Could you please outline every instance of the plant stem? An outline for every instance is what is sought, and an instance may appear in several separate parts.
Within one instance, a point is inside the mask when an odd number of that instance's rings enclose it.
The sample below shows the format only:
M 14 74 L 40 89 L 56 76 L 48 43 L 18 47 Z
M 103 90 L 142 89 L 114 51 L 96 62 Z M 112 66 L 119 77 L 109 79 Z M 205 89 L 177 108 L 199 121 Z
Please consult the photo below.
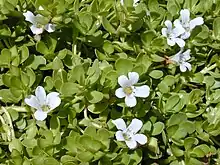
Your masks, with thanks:
M 6 115 L 6 116 L 8 120 L 9 125 L 11 133 L 11 139 L 14 139 L 15 137 L 15 135 L 12 122 L 10 115 L 7 110 L 3 107 L 2 108 L 2 109 Z
M 214 64 L 209 67 L 205 67 L 201 72 L 203 74 L 205 74 L 209 71 L 213 69 L 217 66 L 216 63 Z

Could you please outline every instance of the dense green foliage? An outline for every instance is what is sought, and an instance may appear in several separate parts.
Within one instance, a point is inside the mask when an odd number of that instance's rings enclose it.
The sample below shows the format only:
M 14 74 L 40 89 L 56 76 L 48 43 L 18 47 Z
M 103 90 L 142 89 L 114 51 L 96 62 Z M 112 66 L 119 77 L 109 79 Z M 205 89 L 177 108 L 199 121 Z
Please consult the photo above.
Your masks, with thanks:
M 117 0 L 0 0 L 0 99 L 1 103 L 0 114 L 0 165 L 136 165 L 141 164 L 146 165 L 155 164 L 187 165 L 220 164 L 220 159 L 220 90 L 220 56 L 220 0 L 140 0 L 135 7 L 132 0 L 125 0 L 123 5 Z M 204 20 L 204 24 L 193 29 L 190 38 L 186 40 L 186 48 L 191 50 L 191 60 L 192 70 L 182 73 L 177 65 L 169 61 L 169 57 L 180 51 L 177 45 L 170 47 L 167 43 L 166 39 L 161 33 L 161 29 L 165 27 L 164 23 L 167 19 L 173 21 L 179 17 L 179 12 L 183 9 L 190 9 L 192 19 L 200 15 Z M 120 75 L 126 75 L 131 71 L 139 73 L 140 77 L 139 85 L 147 84 L 150 88 L 150 95 L 145 99 L 137 97 L 137 105 L 132 108 L 127 107 L 122 99 L 115 97 L 115 91 L 119 86 L 117 81 Z M 24 103 L 24 99 L 33 94 L 37 86 L 43 86 L 47 92 L 58 92 L 62 101 L 59 107 L 49 113 L 48 117 L 43 121 L 37 121 L 32 114 L 36 111 Z M 129 124 L 134 117 L 143 121 L 143 126 L 140 132 L 148 137 L 147 145 L 139 146 L 133 150 L 129 149 L 124 142 L 120 142 L 115 139 L 116 126 L 110 121 L 121 117 Z M 30 25 L 22 14 L 27 11 L 31 11 L 35 14 L 41 14 L 57 27 L 54 33 L 43 32 L 40 40 L 36 40 L 30 29 Z M 38 10 L 41 5 L 44 10 Z

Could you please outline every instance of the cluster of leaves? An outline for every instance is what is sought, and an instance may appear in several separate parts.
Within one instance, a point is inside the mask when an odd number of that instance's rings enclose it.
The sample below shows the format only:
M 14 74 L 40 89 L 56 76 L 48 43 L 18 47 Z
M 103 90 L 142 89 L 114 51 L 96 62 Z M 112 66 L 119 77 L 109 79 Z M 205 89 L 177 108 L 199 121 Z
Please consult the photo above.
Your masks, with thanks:
M 204 0 L 141 0 L 134 8 L 132 0 L 124 0 L 123 6 L 120 1 L 108 0 L 0 0 L 0 97 L 1 103 L 0 114 L 0 163 L 14 165 L 57 165 L 61 164 L 66 165 L 121 165 L 154 164 L 189 165 L 216 164 L 220 163 L 220 152 L 218 148 L 220 144 L 220 76 L 219 72 L 220 30 L 220 0 Z M 174 20 L 179 17 L 180 9 L 189 9 L 192 15 L 201 15 L 204 19 L 204 24 L 194 29 L 186 44 L 187 48 L 191 50 L 191 58 L 192 71 L 183 73 L 174 64 L 170 64 L 168 57 L 179 51 L 178 46 L 171 47 L 167 45 L 166 39 L 160 35 L 165 20 Z M 56 110 L 52 111 L 45 121 L 36 121 L 33 117 L 33 111 L 24 103 L 24 99 L 40 85 L 48 91 L 58 91 L 63 102 Z M 131 70 L 140 74 L 140 85 L 147 84 L 151 89 L 150 97 L 143 99 L 139 99 L 137 105 L 133 108 L 126 107 L 124 100 L 115 97 L 115 91 L 118 87 L 117 80 L 120 75 L 127 75 Z M 147 144 L 130 151 L 123 142 L 116 141 L 114 137 L 116 129 L 111 121 L 118 118 L 122 118 L 129 122 L 134 118 L 142 119 L 144 125 L 140 132 L 148 137 Z M 56 26 L 56 31 L 52 33 L 43 32 L 40 42 L 36 41 L 23 15 L 27 10 L 44 15 Z M 44 10 L 38 10 L 39 6 L 43 6 Z

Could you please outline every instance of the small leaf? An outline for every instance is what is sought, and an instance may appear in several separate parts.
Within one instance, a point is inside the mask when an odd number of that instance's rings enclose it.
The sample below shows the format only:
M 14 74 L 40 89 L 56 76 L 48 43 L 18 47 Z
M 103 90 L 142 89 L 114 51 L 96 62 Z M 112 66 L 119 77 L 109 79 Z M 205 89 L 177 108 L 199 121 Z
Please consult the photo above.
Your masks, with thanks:
M 103 98 L 103 93 L 102 93 L 98 91 L 92 91 L 88 93 L 87 93 L 86 97 L 90 103 L 94 104 L 100 102 Z
M 158 122 L 154 124 L 153 123 L 153 128 L 152 135 L 155 136 L 160 134 L 163 130 L 165 126 L 164 125 L 162 122 Z
M 154 70 L 149 73 L 149 74 L 152 78 L 157 79 L 161 78 L 163 76 L 163 72 L 159 70 Z
M 79 93 L 79 85 L 75 83 L 67 82 L 68 83 L 63 83 L 61 87 L 61 90 L 60 91 L 62 95 L 67 96 L 71 96 L 77 93 L 78 91 Z
M 133 65 L 131 61 L 127 59 L 123 59 L 122 58 L 118 59 L 115 63 L 115 67 L 118 73 L 120 74 L 124 74 L 125 76 L 128 72 L 132 71 L 133 67 Z

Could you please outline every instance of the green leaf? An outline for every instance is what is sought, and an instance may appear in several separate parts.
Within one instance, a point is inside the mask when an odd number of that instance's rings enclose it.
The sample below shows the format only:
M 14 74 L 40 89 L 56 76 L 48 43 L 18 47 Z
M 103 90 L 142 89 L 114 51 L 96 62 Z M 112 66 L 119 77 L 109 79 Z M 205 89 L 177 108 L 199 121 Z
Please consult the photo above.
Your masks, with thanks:
M 106 102 L 102 102 L 97 104 L 92 104 L 88 106 L 88 110 L 93 113 L 95 114 L 99 114 L 106 110 L 107 106 L 108 108 L 108 103 Z
M 61 86 L 61 89 L 60 90 L 61 94 L 68 97 L 73 95 L 79 92 L 80 91 L 79 86 L 78 84 L 70 82 L 65 82 L 67 83 L 63 83 Z
M 52 157 L 48 157 L 44 159 L 44 161 L 43 165 L 60 165 L 60 164 L 57 160 Z
M 22 145 L 20 140 L 15 138 L 15 139 L 12 140 L 9 144 L 9 149 L 11 153 L 13 149 L 15 149 L 20 152 L 22 152 Z
M 172 152 L 174 156 L 179 157 L 184 155 L 184 151 L 180 149 L 177 145 L 173 144 L 172 143 L 171 148 Z
M 157 138 L 151 137 L 148 143 L 148 149 L 153 152 L 155 153 L 159 153 L 158 140 L 156 139 Z
M 114 51 L 114 47 L 110 41 L 105 41 L 103 45 L 103 50 L 109 54 L 112 54 Z
M 170 97 L 169 98 L 166 103 L 165 107 L 165 111 L 174 111 L 174 107 L 178 105 L 180 101 L 180 99 L 178 95 L 174 95 Z
M 91 152 L 94 153 L 100 150 L 102 146 L 101 142 L 98 141 L 93 139 L 89 136 L 83 136 L 79 138 L 81 139 L 80 140 L 79 142 L 83 145 L 86 150 Z
M 191 154 L 197 156 L 195 157 L 200 157 L 201 158 L 208 154 L 210 152 L 210 148 L 205 144 L 201 144 L 201 145 L 195 147 L 191 153 Z
M 37 146 L 37 140 L 35 139 L 27 139 L 27 138 L 23 140 L 22 143 L 24 146 L 24 147 L 29 148 L 35 148 L 33 147 Z
M 82 65 L 77 65 L 72 69 L 71 74 L 71 78 L 69 78 L 73 81 L 77 81 L 80 85 L 83 85 L 85 82 L 84 83 L 85 79 L 85 73 L 84 69 Z
M 42 56 L 38 56 L 34 55 L 34 59 L 30 66 L 34 69 L 36 70 L 40 65 L 46 65 L 46 59 Z
M 186 150 L 188 150 L 192 148 L 194 146 L 192 145 L 197 145 L 199 141 L 195 138 L 191 137 L 187 137 L 184 141 L 184 146 Z
M 118 59 L 115 63 L 115 67 L 118 73 L 120 74 L 124 74 L 125 76 L 128 72 L 132 71 L 133 67 L 132 61 L 131 61 L 127 59 L 123 59 L 122 58 Z
M 34 72 L 31 68 L 26 68 L 27 74 L 29 78 L 29 85 L 27 86 L 31 87 L 34 83 L 36 79 L 36 76 Z
M 0 26 L 0 36 L 11 36 L 11 32 L 9 27 L 6 25 L 4 24 Z
M 88 93 L 87 93 L 86 97 L 90 103 L 94 104 L 100 102 L 103 98 L 103 93 L 102 93 L 98 91 L 92 91 Z
M 181 124 L 179 123 L 183 122 L 187 120 L 187 117 L 185 113 L 179 113 L 177 114 L 173 114 L 168 121 L 168 126 L 171 126 Z
M 77 153 L 76 157 L 79 161 L 84 162 L 88 162 L 93 159 L 93 154 L 91 152 L 87 151 L 85 152 L 81 152 Z
M 43 41 L 38 41 L 36 45 L 36 50 L 40 53 L 44 55 L 47 55 L 49 53 L 49 49 L 48 48 Z
M 133 162 L 128 165 L 135 163 L 133 164 L 139 164 L 141 162 L 142 158 L 142 150 L 140 149 L 135 150 L 131 155 L 130 153 L 130 162 Z
M 107 19 L 106 17 L 102 17 L 102 24 L 105 29 L 106 30 L 111 34 L 115 34 L 116 32 L 116 30 Z
M 158 122 L 154 124 L 153 123 L 153 128 L 152 135 L 155 136 L 160 134 L 163 130 L 165 126 L 164 125 L 162 122 Z
M 53 61 L 52 66 L 53 70 L 56 70 L 63 69 L 64 66 L 63 65 L 62 61 L 57 57 L 55 57 Z
M 21 53 L 20 57 L 21 55 L 21 59 L 20 63 L 22 63 L 26 60 L 28 59 L 29 55 L 29 51 L 27 47 L 25 46 L 23 46 L 19 48 Z
M 163 76 L 163 72 L 159 70 L 154 70 L 149 73 L 149 74 L 152 78 L 157 79 L 161 78 Z
M 150 30 L 148 31 L 147 31 L 141 34 L 141 39 L 143 43 L 146 47 L 150 45 L 151 45 L 151 41 L 156 37 L 156 35 L 155 31 L 151 30 Z
M 168 93 L 169 92 L 169 88 L 166 83 L 162 81 L 162 82 L 158 84 L 158 89 L 163 93 Z
M 0 66 L 5 67 L 9 67 L 11 59 L 11 53 L 8 49 L 4 49 L 1 51 L 0 60 Z

